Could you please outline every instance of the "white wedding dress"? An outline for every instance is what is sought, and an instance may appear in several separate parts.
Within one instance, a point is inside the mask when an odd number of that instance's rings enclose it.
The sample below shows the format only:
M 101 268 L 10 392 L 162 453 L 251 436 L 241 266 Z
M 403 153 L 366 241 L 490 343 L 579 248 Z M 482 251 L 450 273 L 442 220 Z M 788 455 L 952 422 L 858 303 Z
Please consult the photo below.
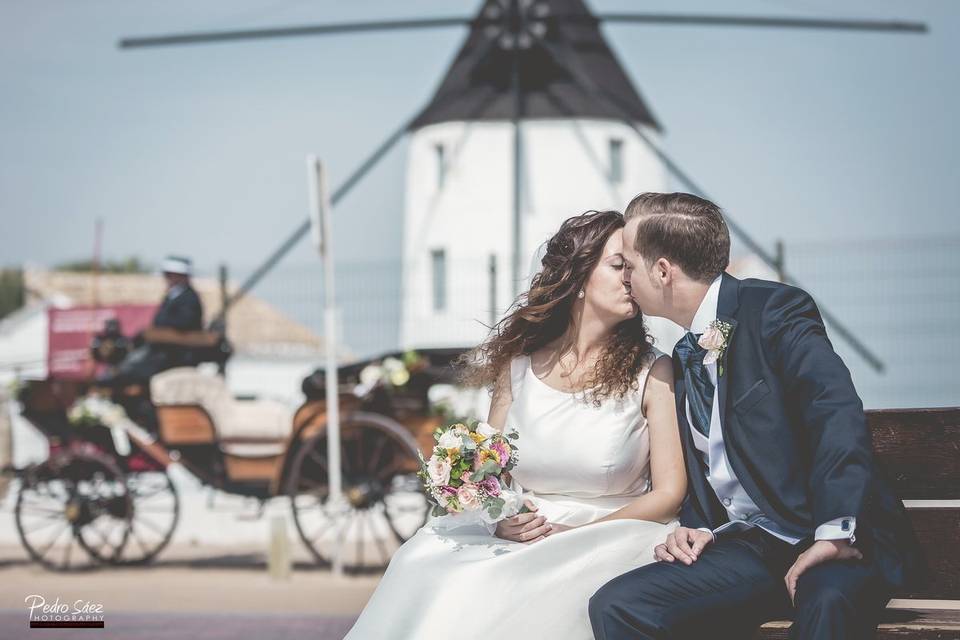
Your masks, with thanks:
M 654 560 L 653 550 L 677 524 L 619 519 L 558 533 L 530 546 L 493 537 L 483 523 L 454 527 L 456 515 L 432 519 L 396 551 L 376 591 L 346 638 L 350 640 L 397 639 L 429 640 L 510 638 L 592 640 L 587 600 L 610 579 Z M 577 396 L 552 388 L 533 374 L 528 356 L 516 357 L 511 364 L 512 403 L 505 427 L 517 429 L 519 461 L 511 475 L 550 522 L 579 526 L 616 511 L 651 489 L 648 424 L 641 411 L 641 398 L 649 366 L 640 373 L 639 388 L 620 400 L 608 398 L 597 408 Z

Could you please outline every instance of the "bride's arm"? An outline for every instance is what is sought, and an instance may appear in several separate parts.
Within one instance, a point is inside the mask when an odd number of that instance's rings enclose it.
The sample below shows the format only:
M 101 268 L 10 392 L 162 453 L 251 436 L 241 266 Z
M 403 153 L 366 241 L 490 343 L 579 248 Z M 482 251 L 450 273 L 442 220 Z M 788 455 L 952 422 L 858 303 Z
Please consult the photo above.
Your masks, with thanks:
M 529 511 L 505 519 L 498 522 L 495 529 L 492 533 L 498 537 L 516 542 L 531 544 L 542 540 L 551 532 L 552 527 L 543 516 L 537 516 L 537 506 L 529 501 L 524 501 Z M 510 366 L 506 366 L 500 374 L 494 386 L 494 390 L 487 421 L 492 427 L 502 432 L 506 426 L 506 419 L 508 411 L 513 401 L 511 387 Z
M 494 389 L 488 414 L 487 423 L 496 429 L 502 432 L 505 427 L 506 417 L 513 400 L 510 379 L 510 367 L 508 366 L 503 369 L 494 385 Z
M 686 475 L 677 419 L 673 385 L 673 372 L 670 357 L 660 357 L 649 372 L 642 401 L 643 411 L 647 419 L 650 441 L 652 489 L 620 509 L 591 523 L 620 519 L 635 519 L 665 523 L 675 518 L 686 493 Z

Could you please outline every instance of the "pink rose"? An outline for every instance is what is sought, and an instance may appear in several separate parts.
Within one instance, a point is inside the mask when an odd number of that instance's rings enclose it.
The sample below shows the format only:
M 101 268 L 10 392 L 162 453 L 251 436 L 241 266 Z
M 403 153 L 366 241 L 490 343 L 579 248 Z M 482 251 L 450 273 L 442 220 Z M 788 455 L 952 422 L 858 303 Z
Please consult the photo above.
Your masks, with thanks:
M 711 326 L 702 334 L 697 343 L 703 348 L 709 351 L 715 351 L 720 349 L 724 343 L 724 338 L 723 334 L 718 328 Z
M 460 504 L 466 509 L 474 510 L 481 506 L 479 493 L 475 485 L 471 483 L 466 483 L 457 490 L 457 496 Z
M 450 462 L 445 458 L 440 458 L 436 455 L 432 456 L 427 465 L 428 474 L 432 483 L 436 485 L 442 485 L 448 483 L 450 478 L 451 466 Z
M 499 459 L 500 466 L 505 466 L 508 464 L 510 456 L 510 447 L 504 442 L 498 440 L 491 445 L 490 449 L 496 452 Z

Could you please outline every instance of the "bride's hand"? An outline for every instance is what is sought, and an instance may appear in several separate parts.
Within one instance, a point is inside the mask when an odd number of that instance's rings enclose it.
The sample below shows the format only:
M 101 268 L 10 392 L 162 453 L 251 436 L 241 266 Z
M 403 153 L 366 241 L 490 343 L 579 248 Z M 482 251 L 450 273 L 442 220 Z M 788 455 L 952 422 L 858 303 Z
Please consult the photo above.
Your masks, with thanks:
M 550 534 L 554 525 L 547 523 L 545 517 L 536 515 L 537 507 L 528 500 L 524 503 L 530 511 L 497 522 L 495 536 L 508 540 L 529 544 L 540 541 Z

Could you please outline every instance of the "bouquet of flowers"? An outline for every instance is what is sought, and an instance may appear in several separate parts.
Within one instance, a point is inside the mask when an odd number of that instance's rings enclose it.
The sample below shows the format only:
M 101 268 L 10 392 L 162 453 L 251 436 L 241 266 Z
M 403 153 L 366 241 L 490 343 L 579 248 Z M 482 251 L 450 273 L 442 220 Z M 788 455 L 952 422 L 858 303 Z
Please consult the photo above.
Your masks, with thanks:
M 522 504 L 520 493 L 509 488 L 506 475 L 517 464 L 517 449 L 511 442 L 519 437 L 515 430 L 505 435 L 484 422 L 478 422 L 470 426 L 459 422 L 436 430 L 434 437 L 436 444 L 428 461 L 420 457 L 421 467 L 419 474 L 434 505 L 431 515 L 438 516 L 471 513 L 488 525 L 529 510 Z

